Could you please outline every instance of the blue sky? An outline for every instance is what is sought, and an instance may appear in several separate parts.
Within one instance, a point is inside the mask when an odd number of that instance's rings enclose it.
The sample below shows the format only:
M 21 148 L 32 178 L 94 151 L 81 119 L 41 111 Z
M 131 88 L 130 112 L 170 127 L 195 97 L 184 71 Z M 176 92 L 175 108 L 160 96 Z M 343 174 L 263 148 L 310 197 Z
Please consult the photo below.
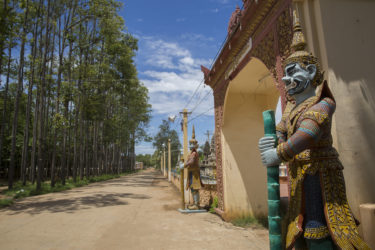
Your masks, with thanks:
M 172 127 L 175 127 L 179 134 L 182 143 L 182 135 L 179 123 L 180 119 L 179 111 L 186 107 L 189 111 L 193 110 L 191 119 L 203 113 L 189 124 L 189 139 L 191 135 L 192 123 L 195 127 L 197 139 L 200 144 L 204 143 L 207 138 L 205 134 L 207 130 L 212 134 L 214 130 L 213 98 L 211 89 L 202 83 L 203 75 L 200 69 L 200 64 L 209 67 L 219 50 L 227 34 L 227 28 L 230 17 L 237 5 L 242 6 L 242 0 L 163 0 L 157 1 L 147 0 L 123 0 L 124 5 L 121 14 L 124 18 L 128 31 L 139 39 L 139 50 L 136 57 L 136 63 L 140 79 L 149 90 L 150 102 L 152 106 L 152 119 L 148 131 L 151 136 L 155 135 L 162 120 L 167 119 L 169 115 L 178 115 Z M 153 153 L 152 143 L 142 143 L 136 146 L 136 153 Z M 190 100 L 199 85 L 198 93 Z

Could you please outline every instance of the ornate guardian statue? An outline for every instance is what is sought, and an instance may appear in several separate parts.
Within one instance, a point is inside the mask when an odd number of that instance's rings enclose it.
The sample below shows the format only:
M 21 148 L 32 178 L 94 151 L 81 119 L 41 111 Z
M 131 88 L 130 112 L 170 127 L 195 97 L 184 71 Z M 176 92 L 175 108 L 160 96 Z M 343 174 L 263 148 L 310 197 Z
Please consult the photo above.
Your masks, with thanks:
M 332 145 L 331 124 L 333 114 L 335 110 L 335 100 L 327 84 L 323 79 L 323 75 L 316 57 L 305 51 L 306 43 L 298 20 L 295 15 L 294 34 L 292 44 L 293 53 L 284 61 L 285 76 L 281 79 L 285 82 L 287 95 L 295 101 L 288 102 L 281 121 L 276 128 L 278 140 L 277 145 L 273 137 L 264 137 L 260 139 L 259 144 L 263 165 L 268 166 L 273 166 L 284 162 L 288 163 L 288 170 L 290 186 L 289 203 L 287 215 L 286 244 L 286 249 L 333 249 L 337 247 L 341 249 L 370 249 L 359 235 L 357 225 L 346 198 L 345 184 L 343 174 L 343 167 L 338 157 L 338 153 Z

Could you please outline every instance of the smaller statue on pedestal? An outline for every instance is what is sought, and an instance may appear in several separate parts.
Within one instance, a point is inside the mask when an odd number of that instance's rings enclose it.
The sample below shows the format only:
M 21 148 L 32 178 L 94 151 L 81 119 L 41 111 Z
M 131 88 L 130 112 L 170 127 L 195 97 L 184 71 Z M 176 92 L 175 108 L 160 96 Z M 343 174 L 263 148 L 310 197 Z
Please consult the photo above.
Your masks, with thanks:
M 195 138 L 195 130 L 193 125 L 192 139 L 189 142 L 191 151 L 185 164 L 184 165 L 185 168 L 187 168 L 188 172 L 186 189 L 190 188 L 191 192 L 194 202 L 193 204 L 188 205 L 188 209 L 193 210 L 198 210 L 199 208 L 199 199 L 200 201 L 199 192 L 200 188 L 201 190 L 202 185 L 200 176 L 199 159 L 199 155 L 197 151 L 198 145 L 198 143 Z

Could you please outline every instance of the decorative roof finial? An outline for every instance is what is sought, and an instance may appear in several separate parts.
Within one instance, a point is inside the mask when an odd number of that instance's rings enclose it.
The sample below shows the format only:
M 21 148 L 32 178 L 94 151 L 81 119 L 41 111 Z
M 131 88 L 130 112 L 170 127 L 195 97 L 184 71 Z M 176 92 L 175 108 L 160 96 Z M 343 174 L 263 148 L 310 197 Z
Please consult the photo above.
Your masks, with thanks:
M 236 9 L 235 10 L 232 14 L 228 25 L 228 34 L 230 34 L 234 31 L 238 24 L 240 20 L 241 12 L 240 6 L 236 5 Z

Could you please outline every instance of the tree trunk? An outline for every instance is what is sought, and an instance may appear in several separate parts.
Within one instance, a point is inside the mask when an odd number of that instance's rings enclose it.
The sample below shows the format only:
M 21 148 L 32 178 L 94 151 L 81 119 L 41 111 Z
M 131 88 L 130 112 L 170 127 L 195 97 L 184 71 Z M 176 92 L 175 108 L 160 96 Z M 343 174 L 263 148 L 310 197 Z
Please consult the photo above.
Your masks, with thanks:
M 94 121 L 94 125 L 93 132 L 94 130 L 93 139 L 93 158 L 93 162 L 92 166 L 94 170 L 94 175 L 98 175 L 98 165 L 99 167 L 98 160 L 97 142 L 97 121 Z
M 29 131 L 31 116 L 31 110 L 33 94 L 32 91 L 34 83 L 35 65 L 36 52 L 36 48 L 38 36 L 37 30 L 38 28 L 38 23 L 36 23 L 34 28 L 33 37 L 34 39 L 31 46 L 32 48 L 32 59 L 30 67 L 31 69 L 31 76 L 29 80 L 28 89 L 28 98 L 26 114 L 26 120 L 24 130 L 24 135 L 23 148 L 22 157 L 21 168 L 25 171 L 28 164 L 28 153 L 29 135 Z M 23 185 L 26 185 L 26 175 L 22 180 Z M 29 175 L 31 176 L 35 172 L 31 169 L 29 169 L 30 171 Z M 35 119 L 37 111 L 35 114 L 34 119 Z M 32 176 L 31 179 L 33 179 Z
M 109 165 L 108 160 L 108 154 L 109 154 L 108 152 L 109 150 L 107 146 L 104 146 L 105 156 L 104 166 L 105 170 L 105 174 L 108 174 L 108 169 Z
M 39 114 L 38 139 L 38 163 L 37 186 L 37 190 L 41 190 L 41 184 L 42 172 L 44 169 L 44 151 L 43 153 L 44 147 L 44 137 L 42 133 L 43 133 L 44 127 L 44 121 L 43 117 L 44 111 L 44 102 L 46 79 L 46 66 L 49 43 L 48 34 L 50 18 L 50 0 L 48 0 L 47 3 L 47 18 L 46 25 L 45 44 L 45 48 L 43 61 L 41 74 L 40 93 L 39 97 L 40 101 Z
M 60 47 L 61 41 L 60 43 L 61 37 L 61 18 L 60 16 L 59 23 L 59 60 L 58 73 L 56 99 L 56 115 L 59 115 L 60 109 L 60 96 L 61 82 L 61 78 L 63 63 L 63 54 L 65 46 L 65 39 L 63 36 L 62 47 Z M 51 174 L 51 187 L 55 187 L 55 176 L 56 160 L 57 134 L 58 130 L 59 129 L 55 128 L 53 133 L 52 150 Z
M 2 120 L 1 124 L 0 137 L 0 167 L 2 163 L 2 149 L 4 137 L 5 129 L 7 122 L 7 113 L 6 115 L 7 109 L 7 103 L 8 99 L 9 85 L 10 71 L 12 54 L 12 50 L 11 46 L 9 46 L 8 51 L 8 57 L 9 55 L 8 62 L 8 69 L 5 86 L 3 105 Z M 12 38 L 10 42 L 11 44 L 12 42 Z
M 1 87 L 1 83 L 2 79 L 1 81 L 2 77 L 1 79 L 2 71 L 3 59 L 3 55 L 4 45 L 5 39 L 2 39 L 0 43 L 0 85 Z M 3 13 L 7 13 L 7 0 L 4 0 L 3 5 Z M 3 20 L 4 23 L 1 23 L 1 25 L 5 25 L 6 20 Z M 3 17 L 4 19 L 6 18 L 4 17 Z M 0 163 L 1 165 L 1 160 Z
M 66 129 L 67 124 L 64 124 L 63 131 L 63 144 L 62 161 L 62 167 L 61 171 L 62 171 L 61 177 L 62 181 L 62 185 L 65 185 L 66 169 L 66 146 L 67 142 Z M 64 103 L 65 109 L 64 116 L 67 117 L 68 115 L 68 107 L 69 101 L 67 100 L 66 99 Z
M 9 171 L 8 189 L 13 189 L 13 182 L 15 167 L 16 144 L 16 140 L 18 124 L 18 117 L 20 101 L 23 89 L 23 85 L 24 63 L 24 57 L 26 38 L 27 31 L 26 29 L 28 14 L 28 5 L 29 1 L 27 0 L 26 4 L 26 8 L 24 18 L 23 29 L 21 39 L 20 62 L 18 72 L 18 82 L 16 98 L 14 108 L 14 114 L 12 126 L 12 132 L 11 139 L 12 137 L 11 153 Z M 25 177 L 25 173 L 22 170 L 21 173 L 22 181 Z
M 69 176 L 73 176 L 73 172 L 71 164 L 71 127 L 72 121 L 70 115 L 69 117 L 69 121 L 68 136 L 67 134 L 68 140 L 68 144 L 67 161 L 67 179 L 69 179 Z M 68 107 L 68 109 L 72 109 L 70 108 Z
M 50 125 L 53 121 L 48 118 L 51 116 L 53 116 L 55 107 L 52 103 L 53 88 L 52 83 L 52 77 L 51 77 L 48 80 L 47 96 L 44 98 L 47 98 L 47 106 L 44 113 L 45 126 L 44 127 L 44 135 L 46 139 L 49 139 L 50 129 Z M 46 140 L 45 145 L 47 145 L 45 154 L 46 156 L 44 166 L 47 166 L 44 170 L 43 180 L 46 180 L 48 177 L 48 173 L 51 173 L 51 181 L 52 179 L 51 167 L 52 163 L 52 156 L 50 148 L 51 142 Z M 49 58 L 51 59 L 48 74 L 52 76 L 53 72 L 54 64 L 54 60 L 55 42 L 56 32 L 55 25 L 53 25 L 53 29 L 52 33 L 53 35 L 52 42 L 52 46 L 48 49 L 50 49 L 50 54 Z M 53 4 L 51 13 L 54 13 L 54 6 Z
M 85 172 L 87 180 L 89 179 L 90 175 L 90 168 L 89 147 L 90 149 L 89 144 L 89 122 L 86 122 L 85 131 L 86 129 L 85 138 L 85 168 L 86 172 Z
M 85 140 L 83 128 L 84 122 L 81 114 L 80 125 L 80 139 L 81 137 L 80 144 L 80 179 L 83 180 L 84 174 L 84 158 Z
M 37 163 L 36 164 L 37 152 L 38 131 L 39 123 L 39 119 L 40 113 L 39 115 L 40 103 L 40 78 L 39 81 L 37 85 L 37 93 L 36 102 L 34 110 L 33 134 L 33 139 L 31 155 L 31 178 L 32 184 L 34 184 L 36 175 L 37 175 L 36 171 L 36 167 Z M 39 58 L 41 58 L 43 53 L 42 51 L 43 45 L 42 47 L 43 33 L 43 28 L 40 29 L 39 50 Z M 43 0 L 40 0 L 38 9 L 37 13 L 37 27 L 39 24 L 39 20 L 43 19 L 40 15 L 41 10 L 43 6 Z M 42 65 L 40 62 L 38 72 L 40 73 L 42 69 Z M 32 79 L 34 76 L 34 69 L 32 69 Z

